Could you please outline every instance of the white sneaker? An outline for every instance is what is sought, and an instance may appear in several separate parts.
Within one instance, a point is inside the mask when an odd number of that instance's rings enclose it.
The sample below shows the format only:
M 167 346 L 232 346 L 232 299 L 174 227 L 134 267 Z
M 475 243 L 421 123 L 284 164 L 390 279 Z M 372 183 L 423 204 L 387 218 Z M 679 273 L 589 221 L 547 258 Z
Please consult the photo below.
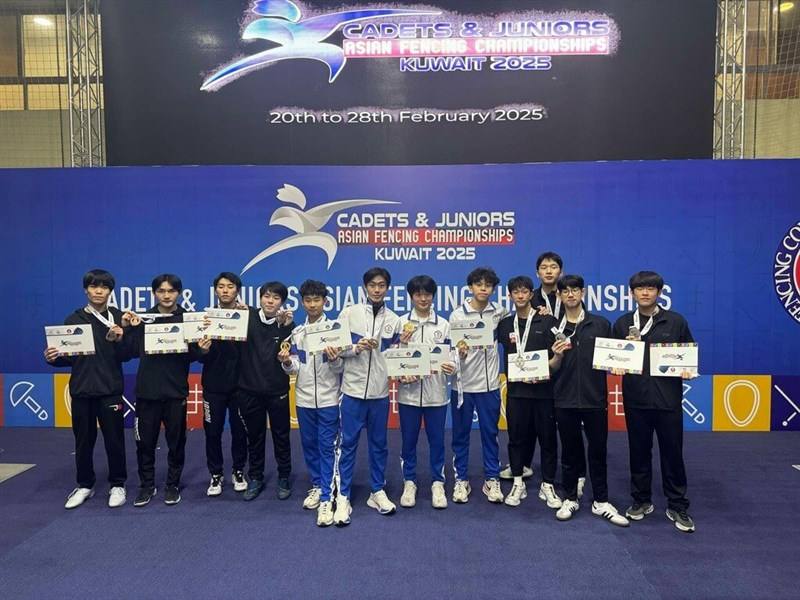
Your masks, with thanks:
M 546 502 L 547 506 L 552 509 L 559 509 L 562 505 L 562 501 L 556 493 L 553 485 L 548 483 L 542 482 L 539 492 L 539 498 Z
M 568 499 L 565 499 L 563 502 L 561 507 L 557 510 L 556 514 L 556 518 L 561 521 L 566 521 L 572 518 L 573 514 L 579 509 L 579 503 Z
M 610 502 L 597 503 L 599 502 L 593 502 L 592 507 L 592 514 L 603 517 L 615 525 L 622 527 L 628 527 L 629 523 L 628 519 L 622 515 L 620 515 L 617 509 Z
M 404 485 L 404 489 L 400 501 L 400 505 L 406 508 L 410 508 L 415 506 L 416 502 L 417 485 L 412 481 L 405 481 Z
M 495 503 L 502 503 L 504 498 L 498 479 L 489 479 L 484 482 L 482 490 L 490 502 Z
M 471 492 L 471 487 L 468 481 L 462 480 L 456 480 L 453 493 L 452 500 L 456 503 L 467 503 Z
M 500 479 L 509 480 L 513 480 L 514 476 L 512 474 L 510 464 L 502 469 L 499 474 Z M 523 479 L 527 479 L 533 476 L 534 470 L 528 466 L 524 466 L 522 475 Z
M 222 493 L 223 475 L 212 475 L 209 485 L 207 489 L 207 496 L 212 497 L 220 496 Z
M 577 487 L 577 498 L 580 500 L 583 496 L 586 479 L 585 477 L 580 477 L 578 478 Z
M 320 505 L 321 488 L 317 487 L 313 487 L 309 489 L 306 497 L 304 500 L 302 505 L 304 509 L 309 510 L 317 509 Z
M 438 481 L 433 483 L 431 488 L 432 494 L 432 504 L 433 508 L 440 509 L 446 509 L 448 504 L 447 500 L 444 485 L 443 483 Z
M 511 491 L 505 498 L 505 504 L 512 507 L 518 506 L 523 499 L 527 498 L 527 491 L 525 483 L 516 484 L 516 482 L 512 487 Z
M 72 509 L 77 507 L 84 503 L 88 499 L 92 497 L 95 493 L 93 488 L 83 488 L 77 487 L 69 495 L 66 501 L 65 506 L 66 509 Z
M 243 492 L 247 490 L 247 482 L 242 471 L 233 471 L 232 476 L 233 488 L 235 492 Z
M 350 517 L 352 510 L 348 497 L 338 496 L 336 502 L 336 506 L 333 518 L 334 525 L 338 527 L 342 527 L 350 524 L 351 520 Z
M 317 526 L 322 527 L 328 527 L 334 523 L 334 516 L 333 503 L 330 501 L 319 502 L 319 505 L 317 511 Z
M 126 491 L 124 487 L 120 486 L 114 486 L 109 490 L 108 506 L 111 508 L 115 508 L 123 506 L 126 502 Z
M 367 501 L 367 505 L 372 508 L 377 510 L 381 515 L 388 515 L 392 514 L 396 511 L 396 507 L 394 503 L 390 501 L 384 490 L 380 490 L 376 492 L 371 493 Z

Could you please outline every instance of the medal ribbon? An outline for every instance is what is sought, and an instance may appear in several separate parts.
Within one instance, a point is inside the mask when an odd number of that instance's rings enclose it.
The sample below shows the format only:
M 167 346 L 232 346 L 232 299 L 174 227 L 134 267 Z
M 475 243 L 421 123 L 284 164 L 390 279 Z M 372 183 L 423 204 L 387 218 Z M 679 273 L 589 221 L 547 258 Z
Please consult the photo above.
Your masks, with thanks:
M 641 322 L 640 315 L 638 308 L 634 313 L 633 318 L 633 323 L 636 328 L 640 331 L 640 337 L 644 337 L 648 333 L 652 327 L 654 323 L 656 316 L 660 311 L 657 305 L 649 321 L 643 329 L 639 326 Z

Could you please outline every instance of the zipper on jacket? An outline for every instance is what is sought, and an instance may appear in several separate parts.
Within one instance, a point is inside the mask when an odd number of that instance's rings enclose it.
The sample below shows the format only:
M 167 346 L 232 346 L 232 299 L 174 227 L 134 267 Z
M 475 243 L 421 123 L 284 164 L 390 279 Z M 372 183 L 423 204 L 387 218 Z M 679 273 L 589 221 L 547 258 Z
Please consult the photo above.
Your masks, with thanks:
M 365 389 L 364 400 L 367 400 L 368 391 L 371 368 L 372 351 L 370 351 L 368 361 L 368 366 Z M 373 311 L 372 319 L 373 317 L 372 330 L 371 336 L 374 338 L 376 316 Z M 378 351 L 380 351 L 381 340 L 378 338 Z
M 423 385 L 424 381 L 421 377 L 420 380 L 420 408 L 422 408 L 423 404 Z M 421 324 L 420 329 L 420 337 L 421 343 L 425 344 L 424 339 L 424 324 Z
M 317 372 L 316 353 L 313 357 L 314 379 L 314 392 L 315 406 L 317 409 L 319 408 L 318 403 L 318 399 L 317 376 Z

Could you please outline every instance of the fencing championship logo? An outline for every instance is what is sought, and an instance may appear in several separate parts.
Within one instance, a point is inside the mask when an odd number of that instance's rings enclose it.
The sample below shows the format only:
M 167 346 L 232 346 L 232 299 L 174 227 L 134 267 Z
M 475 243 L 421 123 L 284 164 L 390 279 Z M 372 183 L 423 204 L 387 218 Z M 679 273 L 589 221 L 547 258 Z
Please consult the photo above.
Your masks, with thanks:
M 364 206 L 394 204 L 400 202 L 370 199 L 349 199 L 330 202 L 306 210 L 306 195 L 298 188 L 288 183 L 277 191 L 276 198 L 282 202 L 296 206 L 282 206 L 274 211 L 269 222 L 269 226 L 280 225 L 296 233 L 271 245 L 258 254 L 245 265 L 241 272 L 243 274 L 261 261 L 284 250 L 305 246 L 318 248 L 324 251 L 327 256 L 327 268 L 330 269 L 338 249 L 338 243 L 334 236 L 321 231 L 334 214 L 343 210 Z
M 242 41 L 262 40 L 274 46 L 221 66 L 206 78 L 200 88 L 204 91 L 216 91 L 240 77 L 285 60 L 306 59 L 321 62 L 329 68 L 329 83 L 333 83 L 342 71 L 348 59 L 398 59 L 401 72 L 476 72 L 485 70 L 499 72 L 551 71 L 553 56 L 607 56 L 615 53 L 620 39 L 619 27 L 608 15 L 592 12 L 565 11 L 549 14 L 534 10 L 475 16 L 451 12 L 424 5 L 405 6 L 381 5 L 371 8 L 343 6 L 339 12 L 323 13 L 297 0 L 255 0 L 246 14 L 241 35 Z M 327 40 L 339 32 L 342 39 L 340 45 Z
M 773 269 L 773 284 L 778 298 L 788 315 L 800 324 L 800 221 L 791 227 L 782 238 L 775 253 Z

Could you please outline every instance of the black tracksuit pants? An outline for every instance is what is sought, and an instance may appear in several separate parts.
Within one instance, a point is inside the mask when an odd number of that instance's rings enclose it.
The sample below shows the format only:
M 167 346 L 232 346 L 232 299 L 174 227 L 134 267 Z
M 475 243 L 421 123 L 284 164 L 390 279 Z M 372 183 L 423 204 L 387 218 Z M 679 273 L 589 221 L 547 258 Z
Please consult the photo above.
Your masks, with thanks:
M 683 438 L 683 412 L 680 406 L 675 410 L 637 409 L 626 406 L 625 411 L 628 436 L 631 477 L 631 495 L 636 503 L 651 502 L 653 432 L 658 440 L 663 491 L 668 503 L 668 507 L 674 510 L 687 510 L 690 502 L 686 497 L 687 481 L 682 452 Z
M 97 437 L 98 422 L 102 433 L 108 464 L 108 480 L 111 487 L 124 486 L 127 476 L 124 435 L 124 405 L 121 395 L 96 397 L 73 397 L 71 405 L 72 425 L 75 441 L 76 478 L 78 487 L 93 488 L 96 481 L 93 462 L 93 452 Z
M 166 480 L 166 486 L 179 486 L 185 459 L 186 429 L 186 398 L 171 398 L 169 399 L 137 399 L 136 408 L 135 438 L 137 443 L 137 456 L 140 484 L 142 488 L 155 487 L 155 452 L 162 423 L 163 423 L 168 450 L 168 468 Z
M 238 410 L 246 432 L 249 458 L 249 465 L 248 476 L 251 480 L 255 479 L 264 481 L 265 459 L 266 422 L 268 414 L 279 478 L 289 478 L 291 471 L 291 456 L 289 410 L 289 397 L 288 393 L 279 396 L 269 395 L 254 395 L 240 389 L 237 394 Z
M 513 476 L 521 476 L 527 459 L 532 456 L 537 437 L 540 444 L 541 471 L 543 482 L 554 484 L 557 462 L 557 438 L 553 404 L 553 399 L 508 397 L 506 407 L 509 440 L 508 449 L 511 471 Z
M 232 463 L 233 471 L 243 471 L 247 460 L 247 436 L 238 409 L 236 392 L 225 393 L 204 392 L 204 418 L 205 442 L 207 465 L 211 475 L 223 475 L 223 461 L 222 438 L 227 413 L 230 424 Z
M 556 408 L 556 417 L 562 445 L 562 456 L 563 482 L 566 498 L 577 502 L 577 489 L 578 477 L 583 476 L 580 466 L 585 465 L 583 434 L 585 433 L 588 443 L 588 463 L 594 502 L 608 502 L 607 471 L 607 454 L 608 418 L 606 409 Z

